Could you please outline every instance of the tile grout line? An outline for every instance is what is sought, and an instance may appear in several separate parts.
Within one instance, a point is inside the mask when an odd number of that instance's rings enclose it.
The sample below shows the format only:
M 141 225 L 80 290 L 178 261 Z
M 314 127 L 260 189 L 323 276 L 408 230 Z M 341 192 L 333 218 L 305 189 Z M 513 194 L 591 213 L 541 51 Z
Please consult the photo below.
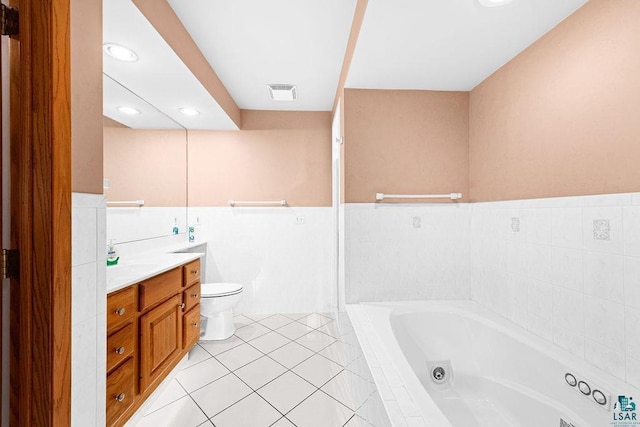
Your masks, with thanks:
M 240 399 L 231 405 L 230 405 L 210 418 L 207 419 L 213 423 L 212 418 L 213 418 L 228 409 L 242 400 L 243 400 L 248 397 L 253 393 L 257 394 L 260 398 L 266 402 L 280 414 L 283 416 L 279 418 L 274 422 L 278 422 L 282 417 L 286 418 L 286 415 L 276 408 L 264 397 L 259 393 L 259 389 L 260 390 L 270 383 L 281 377 L 287 373 L 288 372 L 292 372 L 292 373 L 311 385 L 317 389 L 309 396 L 303 400 L 303 401 L 307 399 L 309 397 L 317 392 L 317 391 L 321 389 L 317 387 L 313 384 L 312 384 L 307 380 L 292 370 L 293 368 L 290 369 L 271 357 L 270 357 L 268 353 L 265 353 L 259 349 L 250 344 L 250 341 L 252 341 L 261 337 L 262 336 L 266 335 L 266 333 L 258 337 L 254 338 L 254 339 L 249 341 L 245 341 L 242 338 L 238 337 L 239 339 L 244 341 L 245 344 L 247 344 L 258 351 L 263 354 L 259 358 L 252 361 L 235 369 L 236 370 L 231 370 L 224 365 L 225 364 L 222 365 L 226 368 L 230 370 L 230 374 L 232 374 L 248 387 L 252 390 L 252 393 Z M 260 386 L 259 388 L 255 389 L 236 374 L 236 371 L 258 360 L 263 357 L 266 357 L 273 361 L 279 365 L 286 369 L 283 373 L 275 377 L 266 383 Z M 318 353 L 304 346 L 303 347 L 314 352 L 314 354 L 305 359 L 296 365 L 293 367 L 295 367 L 301 364 L 305 361 L 309 359 L 314 355 Z M 285 336 L 289 341 L 289 342 L 271 351 L 276 351 L 276 350 L 285 346 L 295 341 Z M 223 376 L 207 384 L 208 385 L 224 377 L 225 376 Z M 259 320 L 253 323 L 259 323 L 263 326 L 269 329 L 266 325 L 262 325 Z M 296 407 L 301 403 L 300 401 L 300 403 L 286 413 L 292 412 L 291 411 Z M 344 370 L 344 366 L 343 368 L 336 376 L 341 372 Z M 327 382 L 331 381 L 335 376 L 330 379 Z M 232 349 L 226 350 L 228 351 L 233 350 L 233 348 Z M 223 363 L 218 360 L 218 362 L 222 364 Z M 270 331 L 275 332 L 275 329 Z M 297 344 L 302 346 L 302 344 L 297 343 Z M 285 325 L 280 326 L 283 327 L 287 325 Z M 211 355 L 211 356 L 215 358 L 215 356 Z M 321 386 L 323 386 L 327 383 L 325 383 Z M 287 324 L 294 323 L 292 322 L 291 322 Z M 240 346 L 236 346 L 235 348 L 239 347 Z M 340 403 L 344 406 L 341 401 Z M 268 316 L 270 317 L 274 316 L 273 314 L 272 316 Z M 318 355 L 322 357 L 324 356 L 320 355 Z M 308 316 L 304 316 L 302 317 L 306 317 Z M 298 339 L 302 337 L 302 336 L 298 338 Z M 286 419 L 290 421 L 288 418 Z M 311 330 L 309 333 L 312 332 Z M 323 349 L 326 348 L 325 346 Z M 225 352 L 220 353 L 221 354 Z M 226 376 L 229 374 L 225 375 Z
M 216 416 L 220 414 L 238 403 L 243 400 L 249 397 L 253 394 L 255 394 L 267 403 L 282 416 L 285 416 L 267 400 L 263 396 L 259 394 L 257 390 L 247 383 L 240 377 L 234 372 L 231 372 L 234 376 L 248 387 L 252 392 L 237 401 L 231 405 L 220 411 L 208 419 L 213 423 L 212 419 Z M 270 382 L 283 375 L 284 373 L 279 376 L 268 382 Z M 281 416 L 278 420 L 282 418 Z M 267 384 L 264 384 L 262 387 Z
M 255 389 L 241 378 L 234 372 L 258 360 L 263 357 L 268 357 L 268 355 L 260 350 L 250 345 L 246 340 L 244 343 L 249 345 L 261 353 L 263 355 L 254 360 L 233 370 L 231 370 L 223 364 L 226 368 L 230 370 L 230 374 L 234 375 L 236 378 L 244 384 L 252 391 L 249 395 L 245 396 L 214 415 L 210 418 L 207 419 L 213 423 L 212 419 L 216 416 L 230 408 L 241 401 L 255 393 L 263 400 L 266 402 L 275 410 L 282 416 L 275 421 L 276 423 L 282 418 L 286 416 L 276 408 L 267 400 L 263 396 L 258 393 L 258 389 L 259 390 L 268 384 L 285 374 L 289 369 L 275 360 L 270 357 L 268 358 L 282 366 L 287 370 L 281 374 L 275 377 L 257 389 Z M 238 338 L 242 340 L 239 336 Z M 237 346 L 233 348 L 240 347 Z M 256 337 L 255 339 L 260 338 Z M 278 350 L 274 349 L 273 351 Z M 219 363 L 223 362 L 218 361 Z M 233 349 L 229 349 L 228 351 Z M 219 353 L 221 354 L 225 352 Z M 212 355 L 212 357 L 216 357 Z
M 332 396 L 322 389 L 327 384 L 346 371 L 367 382 L 372 382 L 368 378 L 364 378 L 359 374 L 346 368 L 359 359 L 364 358 L 364 354 L 357 336 L 356 329 L 348 317 L 351 330 L 344 334 L 340 334 L 340 327 L 335 331 L 340 335 L 337 337 L 319 330 L 319 329 L 333 322 L 337 325 L 336 319 L 332 319 L 318 313 L 314 313 L 331 320 L 330 321 L 315 328 L 295 339 L 292 339 L 276 331 L 278 329 L 290 324 L 296 322 L 304 326 L 309 326 L 296 320 L 283 325 L 276 329 L 272 329 L 258 321 L 254 321 L 246 326 L 257 323 L 270 331 L 250 340 L 246 340 L 234 334 L 234 336 L 241 342 L 236 346 L 214 355 L 199 343 L 195 344 L 209 356 L 209 357 L 185 369 L 187 370 L 204 362 L 213 358 L 213 359 L 230 372 L 190 392 L 187 391 L 176 377 L 177 384 L 189 397 L 206 417 L 209 423 L 213 424 L 213 418 L 232 407 L 253 394 L 257 394 L 259 398 L 268 403 L 280 416 L 273 424 L 275 424 L 283 418 L 295 426 L 295 424 L 286 416 L 319 391 L 341 406 L 347 409 L 351 415 L 342 426 L 346 425 L 357 415 L 357 411 L 362 408 L 369 398 L 376 392 L 377 388 L 367 394 L 365 401 L 354 410 L 343 402 Z M 247 395 L 227 406 L 210 417 L 205 412 L 195 399 L 192 394 L 211 384 L 228 376 L 229 374 L 233 374 L 235 378 L 247 386 L 251 392 Z M 285 413 L 277 409 L 271 402 L 261 395 L 259 391 L 274 381 L 280 378 L 289 372 L 313 387 L 314 391 L 308 396 Z M 278 375 L 259 387 L 255 389 L 238 376 L 237 371 L 260 359 L 265 356 L 269 359 L 285 369 L 282 373 Z M 320 356 L 323 359 L 340 367 L 340 370 L 325 381 L 318 387 L 311 383 L 304 377 L 292 370 L 316 355 Z M 219 360 L 217 356 L 238 348 L 244 344 L 247 344 L 262 355 L 251 361 L 232 370 Z M 272 353 L 292 343 L 295 343 L 313 354 L 305 358 L 289 368 L 278 361 L 271 356 Z M 351 347 L 359 354 L 347 364 L 342 364 L 345 362 L 337 362 L 322 354 L 320 352 L 337 343 Z M 253 341 L 271 332 L 275 332 L 289 341 L 284 344 L 275 348 L 266 353 L 250 343 Z M 314 331 L 320 332 L 333 340 L 331 343 L 317 350 L 312 349 L 296 341 Z M 353 333 L 356 339 L 356 345 L 346 341 L 342 341 L 341 338 Z M 159 408 L 152 412 L 153 413 L 170 405 L 181 399 L 180 398 Z M 312 314 L 301 317 L 301 319 L 310 316 Z M 273 317 L 275 314 L 265 318 Z M 348 356 L 345 360 L 351 359 Z M 367 422 L 368 420 L 361 418 Z
M 209 418 L 205 412 L 200 406 L 195 399 L 191 394 L 192 393 L 187 393 L 187 395 L 191 400 L 198 408 L 202 413 L 205 417 L 205 421 L 204 422 L 199 425 L 201 425 L 209 421 Z
M 328 345 L 317 351 L 310 349 L 302 344 L 296 342 L 296 340 L 291 340 L 291 342 L 294 342 L 315 353 L 310 356 L 291 368 L 288 368 L 272 358 L 267 354 L 263 354 L 276 362 L 287 369 L 284 373 L 274 378 L 268 382 L 261 386 L 261 387 L 253 391 L 256 393 L 262 398 L 270 404 L 261 394 L 260 396 L 259 390 L 265 387 L 265 386 L 279 378 L 288 372 L 290 372 L 300 378 L 304 381 L 312 385 L 316 390 L 288 411 L 282 416 L 286 418 L 286 414 L 290 413 L 308 399 L 319 391 L 320 391 L 333 400 L 334 400 L 351 411 L 352 410 L 342 402 L 320 389 L 332 380 L 345 370 L 345 366 L 330 359 L 318 353 L 321 351 L 334 343 Z M 296 367 L 313 357 L 315 354 L 333 363 L 337 364 L 341 367 L 340 371 L 331 377 L 326 381 L 319 387 L 318 387 L 311 383 L 305 378 L 293 370 Z M 306 334 L 296 339 L 298 339 L 308 334 Z M 351 412 L 355 414 L 355 410 Z M 240 378 L 241 382 L 243 380 Z M 252 390 L 252 388 L 247 384 Z M 277 411 L 282 413 L 279 410 Z M 291 421 L 288 418 L 286 419 Z M 321 327 L 325 325 L 319 326 Z M 337 342 L 337 340 L 333 343 Z M 288 343 L 284 345 L 288 345 Z M 272 351 L 276 351 L 276 349 Z M 250 344 L 249 342 L 246 343 Z M 259 349 L 256 350 L 260 351 Z M 352 417 L 348 418 L 351 419 Z M 336 337 L 331 337 L 334 338 Z

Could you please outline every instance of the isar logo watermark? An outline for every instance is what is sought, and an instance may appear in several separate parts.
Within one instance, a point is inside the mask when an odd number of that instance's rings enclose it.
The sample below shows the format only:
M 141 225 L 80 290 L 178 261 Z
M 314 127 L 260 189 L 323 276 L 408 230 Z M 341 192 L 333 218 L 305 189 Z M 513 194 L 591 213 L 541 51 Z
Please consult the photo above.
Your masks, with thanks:
M 636 404 L 632 396 L 620 395 L 619 394 L 617 402 L 614 402 L 612 414 L 613 419 L 612 425 L 619 426 L 635 426 L 639 425 L 640 420 L 636 411 Z

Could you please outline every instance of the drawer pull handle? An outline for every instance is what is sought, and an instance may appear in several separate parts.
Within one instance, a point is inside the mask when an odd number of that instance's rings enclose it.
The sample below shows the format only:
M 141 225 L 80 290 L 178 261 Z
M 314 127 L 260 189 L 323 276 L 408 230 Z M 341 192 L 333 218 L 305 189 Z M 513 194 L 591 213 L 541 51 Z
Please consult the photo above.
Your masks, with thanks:
M 186 308 L 185 307 L 185 303 L 182 303 L 178 306 L 182 309 Z
M 195 293 L 193 294 L 192 295 L 193 298 L 198 298 L 199 293 L 198 295 L 198 293 Z
M 126 396 L 125 393 L 121 393 L 119 394 L 115 397 L 116 401 L 121 402 L 125 399 Z
M 199 272 L 199 270 L 195 269 L 197 270 L 192 270 L 191 273 L 194 274 L 198 274 Z
M 116 353 L 121 355 L 124 354 L 125 350 L 125 347 L 123 346 L 120 347 L 115 350 L 115 354 Z
M 196 322 L 194 322 L 193 325 L 194 327 L 198 327 L 198 323 Z
M 118 308 L 120 309 L 116 309 L 115 312 L 117 315 L 122 316 L 124 315 L 126 310 L 124 309 L 126 308 Z

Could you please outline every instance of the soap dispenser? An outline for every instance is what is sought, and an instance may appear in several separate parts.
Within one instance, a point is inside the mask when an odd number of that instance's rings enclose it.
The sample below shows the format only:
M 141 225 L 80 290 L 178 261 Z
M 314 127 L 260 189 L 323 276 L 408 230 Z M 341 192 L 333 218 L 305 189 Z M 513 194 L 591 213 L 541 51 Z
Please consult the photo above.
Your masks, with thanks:
M 177 217 L 174 217 L 174 222 L 172 232 L 175 235 L 179 234 L 178 220 Z
M 117 250 L 115 247 L 113 238 L 111 239 L 108 246 L 107 251 L 107 255 L 106 262 L 107 266 L 113 266 L 118 264 L 119 258 Z

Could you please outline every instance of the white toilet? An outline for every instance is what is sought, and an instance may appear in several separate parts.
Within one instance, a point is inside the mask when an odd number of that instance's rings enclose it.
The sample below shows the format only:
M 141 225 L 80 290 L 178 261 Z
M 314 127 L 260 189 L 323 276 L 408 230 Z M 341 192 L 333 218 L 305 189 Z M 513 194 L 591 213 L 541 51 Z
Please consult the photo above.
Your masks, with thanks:
M 235 330 L 233 319 L 233 309 L 240 301 L 242 297 L 243 285 L 234 283 L 206 283 L 201 285 L 201 316 L 206 317 L 206 322 L 202 322 L 204 326 L 204 333 L 201 332 L 200 340 L 223 340 L 228 338 L 234 334 Z

